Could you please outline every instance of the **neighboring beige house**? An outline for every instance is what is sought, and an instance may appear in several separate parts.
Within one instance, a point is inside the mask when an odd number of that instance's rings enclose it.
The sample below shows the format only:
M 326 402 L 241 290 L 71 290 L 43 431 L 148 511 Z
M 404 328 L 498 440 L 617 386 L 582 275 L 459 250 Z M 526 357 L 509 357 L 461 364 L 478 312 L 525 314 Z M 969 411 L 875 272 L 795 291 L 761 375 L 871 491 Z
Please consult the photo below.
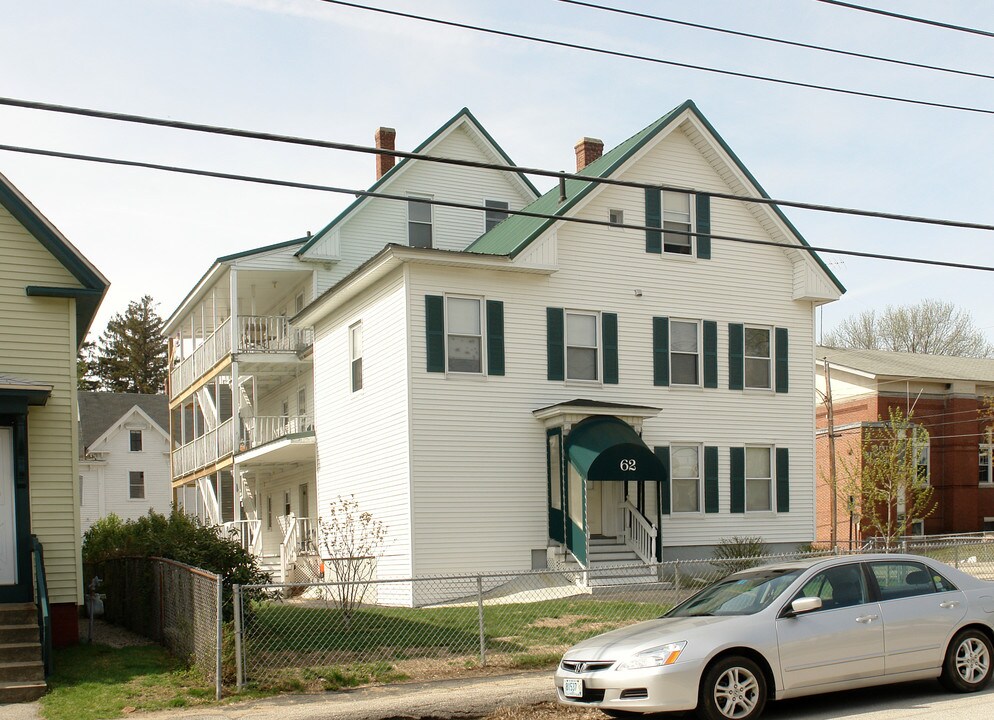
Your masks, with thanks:
M 139 518 L 151 511 L 168 515 L 172 502 L 169 459 L 168 404 L 165 394 L 114 393 L 108 392 L 79 392 L 80 468 L 80 502 L 81 532 L 85 533 L 95 521 L 113 514 L 124 520 Z
M 31 536 L 35 534 L 43 546 L 52 618 L 53 638 L 56 645 L 76 643 L 78 636 L 78 607 L 82 602 L 81 541 L 79 527 L 76 364 L 77 353 L 109 284 L 106 279 L 4 176 L 0 175 L 0 400 L 0 612 L 20 604 L 35 602 Z

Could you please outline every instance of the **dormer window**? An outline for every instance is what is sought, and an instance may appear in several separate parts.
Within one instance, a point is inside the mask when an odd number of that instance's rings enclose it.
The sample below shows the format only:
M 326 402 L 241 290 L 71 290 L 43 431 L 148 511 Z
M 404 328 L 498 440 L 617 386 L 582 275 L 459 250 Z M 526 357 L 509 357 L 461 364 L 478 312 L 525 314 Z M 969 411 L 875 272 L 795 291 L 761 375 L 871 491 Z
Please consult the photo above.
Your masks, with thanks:
M 505 201 L 493 200 L 486 200 L 485 203 L 486 210 L 485 215 L 485 232 L 490 230 L 508 217 L 509 203 Z

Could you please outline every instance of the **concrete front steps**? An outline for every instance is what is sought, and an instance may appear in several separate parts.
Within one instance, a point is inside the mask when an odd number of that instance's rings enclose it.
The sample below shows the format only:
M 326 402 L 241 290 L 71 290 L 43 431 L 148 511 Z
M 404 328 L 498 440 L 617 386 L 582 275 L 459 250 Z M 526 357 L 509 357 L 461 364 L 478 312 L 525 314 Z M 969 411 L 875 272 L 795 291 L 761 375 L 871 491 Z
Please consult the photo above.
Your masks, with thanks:
M 655 568 L 646 567 L 643 561 L 621 541 L 613 537 L 599 537 L 595 536 L 590 538 L 588 550 L 588 569 L 587 584 L 592 589 L 613 587 L 627 585 L 642 585 L 657 582 Z M 583 570 L 576 562 L 570 553 L 559 559 L 570 569 L 575 568 L 579 573 Z
M 45 679 L 36 606 L 30 602 L 29 603 L 0 604 L 0 704 L 35 701 L 46 692 L 47 686 Z

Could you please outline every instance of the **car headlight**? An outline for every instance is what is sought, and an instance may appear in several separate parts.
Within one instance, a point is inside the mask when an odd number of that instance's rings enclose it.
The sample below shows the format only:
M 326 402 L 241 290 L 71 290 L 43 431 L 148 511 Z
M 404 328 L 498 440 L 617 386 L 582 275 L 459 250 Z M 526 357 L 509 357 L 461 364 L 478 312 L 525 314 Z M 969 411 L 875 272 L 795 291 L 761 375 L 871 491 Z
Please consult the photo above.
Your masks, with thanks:
M 630 670 L 665 666 L 672 665 L 678 658 L 686 646 L 686 641 L 654 647 L 638 652 L 628 660 L 618 665 L 617 670 Z

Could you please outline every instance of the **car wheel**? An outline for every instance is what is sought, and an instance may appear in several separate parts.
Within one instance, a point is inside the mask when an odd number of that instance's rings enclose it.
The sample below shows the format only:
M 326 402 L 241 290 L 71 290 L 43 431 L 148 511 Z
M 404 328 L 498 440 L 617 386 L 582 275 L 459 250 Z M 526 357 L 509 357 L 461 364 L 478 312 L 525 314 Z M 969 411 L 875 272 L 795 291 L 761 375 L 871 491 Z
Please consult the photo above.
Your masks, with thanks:
M 698 713 L 708 720 L 753 720 L 761 714 L 767 700 L 767 690 L 765 677 L 762 671 L 756 663 L 746 657 L 728 657 L 716 663 L 708 669 L 701 683 L 698 709 Z
M 991 680 L 994 651 L 990 640 L 983 632 L 973 629 L 967 629 L 956 635 L 948 647 L 940 680 L 948 690 L 956 692 L 973 692 L 984 688 Z

